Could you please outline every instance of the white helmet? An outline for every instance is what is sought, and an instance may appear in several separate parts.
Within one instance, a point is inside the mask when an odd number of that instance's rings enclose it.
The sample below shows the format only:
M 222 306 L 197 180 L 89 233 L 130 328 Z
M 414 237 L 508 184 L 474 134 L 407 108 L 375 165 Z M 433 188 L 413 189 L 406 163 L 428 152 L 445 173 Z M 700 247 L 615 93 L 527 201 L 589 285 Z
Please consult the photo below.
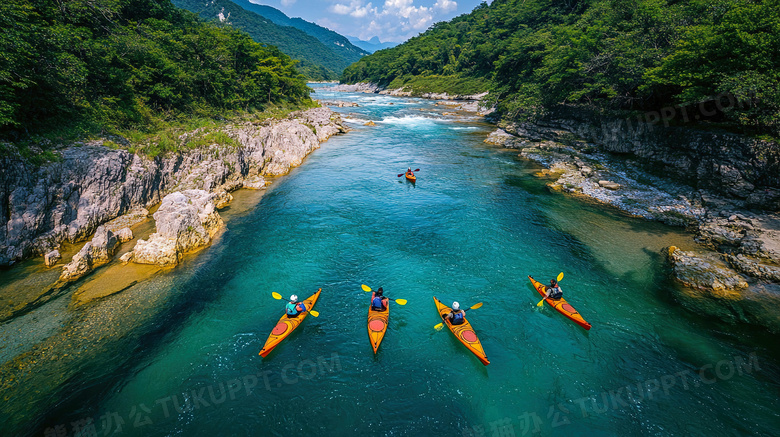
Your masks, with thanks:
M 453 302 L 452 307 L 452 309 L 456 311 L 459 310 L 459 303 L 457 302 Z
M 298 296 L 296 295 L 291 295 L 290 297 L 290 301 L 294 303 L 298 301 Z

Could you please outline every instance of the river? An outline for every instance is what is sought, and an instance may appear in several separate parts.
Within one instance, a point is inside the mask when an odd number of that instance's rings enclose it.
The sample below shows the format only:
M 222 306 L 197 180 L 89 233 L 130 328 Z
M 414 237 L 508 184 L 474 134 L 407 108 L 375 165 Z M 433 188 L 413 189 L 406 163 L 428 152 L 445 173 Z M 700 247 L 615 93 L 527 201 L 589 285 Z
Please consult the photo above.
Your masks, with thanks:
M 612 209 L 548 190 L 536 164 L 482 141 L 493 128 L 471 114 L 458 114 L 432 101 L 368 94 L 334 93 L 317 84 L 314 98 L 355 102 L 360 106 L 337 108 L 355 130 L 329 140 L 288 175 L 275 180 L 264 195 L 242 194 L 247 202 L 224 210 L 228 230 L 210 247 L 131 289 L 86 306 L 68 305 L 68 294 L 0 327 L 4 339 L 24 338 L 13 348 L 34 358 L 5 357 L 5 373 L 23 381 L 5 392 L 1 419 L 19 434 L 157 436 L 182 435 L 472 435 L 476 436 L 565 435 L 776 435 L 780 433 L 780 352 L 776 336 L 748 326 L 727 324 L 681 307 L 675 298 L 678 288 L 666 275 L 663 254 L 665 246 L 694 247 L 692 238 L 679 229 L 630 217 Z M 307 296 L 322 287 L 317 317 L 310 317 L 265 359 L 257 355 L 284 307 L 272 294 Z M 484 366 L 446 330 L 434 330 L 439 320 L 432 296 L 467 307 L 481 302 L 485 305 L 466 313 L 492 364 Z M 375 357 L 366 332 L 367 295 L 360 286 L 383 287 L 388 297 L 409 300 L 405 307 L 391 303 L 389 329 Z M 587 332 L 540 301 L 526 276 L 545 282 L 562 272 L 564 296 L 594 326 Z M 409 167 L 420 169 L 415 185 L 396 175 Z

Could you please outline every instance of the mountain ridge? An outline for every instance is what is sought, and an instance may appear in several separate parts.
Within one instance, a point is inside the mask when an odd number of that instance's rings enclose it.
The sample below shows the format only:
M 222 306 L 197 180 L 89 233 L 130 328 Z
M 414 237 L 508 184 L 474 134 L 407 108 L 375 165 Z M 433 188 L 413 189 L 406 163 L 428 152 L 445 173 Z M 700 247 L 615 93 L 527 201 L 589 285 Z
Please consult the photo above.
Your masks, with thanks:
M 381 42 L 377 35 L 366 41 L 354 36 L 344 35 L 352 44 L 357 46 L 373 54 L 375 52 L 384 49 L 389 48 L 393 48 L 401 43 L 395 42 Z
M 254 3 L 248 0 L 230 0 L 246 10 L 257 14 L 264 17 L 278 25 L 292 27 L 316 38 L 328 47 L 333 48 L 335 52 L 353 63 L 363 56 L 370 54 L 363 49 L 352 44 L 350 40 L 343 35 L 331 30 L 300 18 L 292 18 L 288 16 L 283 12 L 271 6 Z
M 328 46 L 315 37 L 295 27 L 278 25 L 269 18 L 247 9 L 237 2 L 228 0 L 212 0 L 205 3 L 199 0 L 171 0 L 175 6 L 188 10 L 198 15 L 203 19 L 247 32 L 254 41 L 275 46 L 280 50 L 298 62 L 297 69 L 310 80 L 334 80 L 348 66 L 363 56 L 363 52 L 357 52 L 358 49 L 345 51 L 335 44 Z M 255 5 L 248 2 L 242 2 L 251 5 Z

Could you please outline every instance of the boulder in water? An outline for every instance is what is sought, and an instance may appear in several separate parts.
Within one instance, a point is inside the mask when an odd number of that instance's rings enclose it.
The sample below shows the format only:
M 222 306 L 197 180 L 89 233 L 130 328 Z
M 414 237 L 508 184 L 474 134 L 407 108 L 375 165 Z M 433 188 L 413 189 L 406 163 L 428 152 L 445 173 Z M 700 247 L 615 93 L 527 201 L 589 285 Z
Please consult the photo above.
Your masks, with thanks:
M 80 251 L 74 256 L 69 264 L 64 266 L 59 280 L 66 282 L 74 281 L 82 277 L 97 267 L 108 263 L 112 258 L 120 242 L 115 235 L 104 226 L 100 226 L 95 233 L 92 240 L 84 245 Z
M 223 225 L 222 220 L 215 208 L 214 202 L 218 195 L 201 190 L 187 190 L 182 192 L 176 192 L 165 196 L 159 209 L 153 216 L 156 222 L 157 232 L 151 235 L 148 240 L 139 240 L 134 249 L 132 259 L 134 263 L 164 265 L 177 264 L 184 253 L 194 250 L 209 244 L 212 238 Z

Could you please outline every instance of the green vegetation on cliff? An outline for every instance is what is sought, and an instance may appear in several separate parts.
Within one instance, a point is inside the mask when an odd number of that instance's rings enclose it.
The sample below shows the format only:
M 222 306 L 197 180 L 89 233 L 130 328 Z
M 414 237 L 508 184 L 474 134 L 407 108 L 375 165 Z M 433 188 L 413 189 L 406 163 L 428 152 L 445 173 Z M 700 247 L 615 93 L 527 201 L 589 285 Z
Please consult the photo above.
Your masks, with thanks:
M 452 83 L 482 84 L 503 116 L 533 121 L 558 104 L 579 104 L 605 110 L 656 111 L 676 105 L 690 107 L 709 100 L 717 111 L 709 120 L 723 121 L 760 131 L 778 133 L 780 128 L 780 0 L 494 0 L 448 22 L 437 23 L 426 32 L 395 48 L 383 50 L 362 59 L 344 71 L 341 82 L 352 83 L 366 81 L 389 87 L 412 86 L 437 75 L 449 78 L 440 88 Z M 459 84 L 450 90 L 458 93 Z
M 269 107 L 310 105 L 309 90 L 289 57 L 274 47 L 259 45 L 243 32 L 206 23 L 191 13 L 174 7 L 170 0 L 73 0 L 62 2 L 46 0 L 9 0 L 0 3 L 0 135 L 10 139 L 22 139 L 31 135 L 88 134 L 128 129 L 151 130 L 176 119 L 221 115 L 227 112 L 262 110 Z

